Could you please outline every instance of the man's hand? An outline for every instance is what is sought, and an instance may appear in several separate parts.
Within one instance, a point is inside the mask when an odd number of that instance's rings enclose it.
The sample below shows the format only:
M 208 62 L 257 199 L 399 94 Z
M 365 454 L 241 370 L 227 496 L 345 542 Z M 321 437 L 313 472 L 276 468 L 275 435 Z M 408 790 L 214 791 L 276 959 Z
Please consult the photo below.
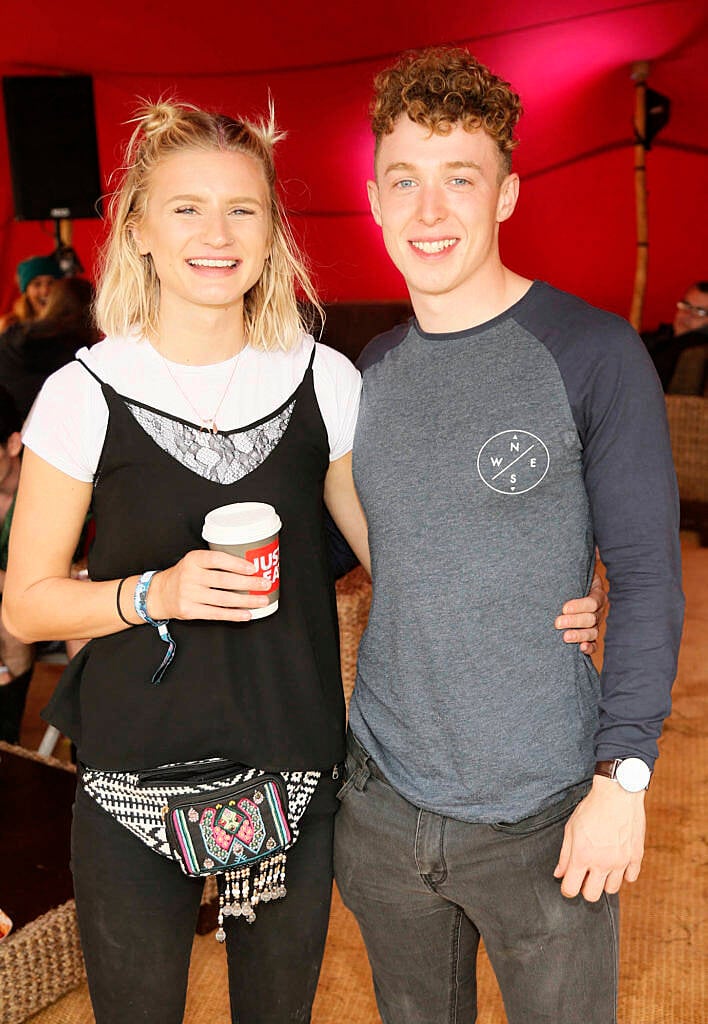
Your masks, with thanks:
M 604 892 L 617 893 L 623 881 L 634 882 L 639 876 L 644 848 L 645 829 L 644 792 L 628 793 L 616 781 L 600 776 L 595 776 L 591 790 L 576 808 L 566 824 L 564 838 L 554 876 L 562 879 L 561 892 L 566 897 L 575 897 L 580 891 L 586 900 L 594 903 Z
M 608 596 L 601 577 L 595 572 L 589 594 L 584 598 L 568 601 L 563 606 L 561 615 L 557 617 L 554 624 L 556 629 L 564 630 L 563 638 L 566 643 L 579 643 L 581 652 L 590 655 L 595 651 L 599 628 L 607 617 L 609 606 Z

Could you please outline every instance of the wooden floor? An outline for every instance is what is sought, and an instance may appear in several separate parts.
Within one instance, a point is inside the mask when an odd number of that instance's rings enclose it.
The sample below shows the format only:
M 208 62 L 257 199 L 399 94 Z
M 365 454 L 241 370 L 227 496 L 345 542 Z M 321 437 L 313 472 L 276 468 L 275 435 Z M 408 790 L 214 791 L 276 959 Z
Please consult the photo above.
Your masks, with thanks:
M 661 755 L 648 798 L 649 829 L 647 855 L 640 880 L 625 892 L 622 899 L 623 937 L 619 1021 L 623 1024 L 706 1024 L 708 1017 L 708 748 L 708 548 L 699 548 L 694 535 L 684 535 L 683 542 L 687 617 L 672 714 L 661 742 Z M 326 953 L 313 1019 L 314 1024 L 379 1024 L 366 956 L 356 925 L 335 894 Z M 211 935 L 195 938 L 185 1024 L 229 1024 L 223 951 Z M 31 1019 L 37 1024 L 90 1024 L 94 1020 L 84 985 Z M 44 731 L 37 714 L 57 676 L 56 668 L 42 666 L 33 682 L 22 742 L 35 750 Z M 485 956 L 480 957 L 479 1024 L 505 1024 L 502 1002 Z M 345 636 L 345 660 L 351 673 L 353 642 Z M 56 753 L 66 758 L 67 748 L 64 742 Z

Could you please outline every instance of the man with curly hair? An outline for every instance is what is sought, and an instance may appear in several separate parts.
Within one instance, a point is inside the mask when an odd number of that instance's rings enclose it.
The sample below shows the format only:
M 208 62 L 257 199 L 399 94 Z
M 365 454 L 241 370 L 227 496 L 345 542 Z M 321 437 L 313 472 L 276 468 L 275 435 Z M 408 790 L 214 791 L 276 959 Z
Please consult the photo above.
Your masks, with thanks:
M 378 76 L 372 114 L 376 140 L 375 179 L 368 184 L 371 207 L 391 258 L 406 280 L 415 314 L 411 322 L 373 340 L 359 360 L 365 379 L 353 456 L 355 480 L 369 524 L 374 593 L 369 625 L 361 645 L 335 851 L 338 887 L 359 921 L 370 958 L 379 1008 L 384 1024 L 469 1024 L 476 1019 L 475 957 L 482 938 L 501 986 L 509 1024 L 612 1024 L 616 1019 L 618 890 L 639 876 L 644 840 L 644 800 L 675 673 L 682 618 L 677 496 L 662 393 L 643 345 L 625 321 L 505 267 L 499 253 L 499 229 L 516 208 L 520 181 L 510 166 L 521 102 L 510 86 L 461 49 L 410 53 Z M 585 590 L 592 575 L 596 543 L 609 572 L 612 599 L 601 679 L 587 656 L 546 628 L 561 595 Z M 526 646 L 509 643 L 510 622 L 529 638 Z

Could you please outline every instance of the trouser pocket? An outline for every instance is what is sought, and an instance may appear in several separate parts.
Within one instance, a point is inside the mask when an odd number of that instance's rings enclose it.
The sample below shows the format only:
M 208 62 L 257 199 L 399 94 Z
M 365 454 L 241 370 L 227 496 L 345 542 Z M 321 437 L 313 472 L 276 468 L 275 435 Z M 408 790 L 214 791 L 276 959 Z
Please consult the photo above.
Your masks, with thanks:
M 530 835 L 570 817 L 571 813 L 589 791 L 591 783 L 588 779 L 574 786 L 557 802 L 537 813 L 522 819 L 517 822 L 502 822 L 494 823 L 490 826 L 498 832 L 518 836 Z
M 367 782 L 371 773 L 369 767 L 369 755 L 350 731 L 348 731 L 346 757 L 344 768 L 344 782 L 336 794 L 339 801 L 343 801 L 352 788 L 356 788 L 361 792 L 365 790 Z

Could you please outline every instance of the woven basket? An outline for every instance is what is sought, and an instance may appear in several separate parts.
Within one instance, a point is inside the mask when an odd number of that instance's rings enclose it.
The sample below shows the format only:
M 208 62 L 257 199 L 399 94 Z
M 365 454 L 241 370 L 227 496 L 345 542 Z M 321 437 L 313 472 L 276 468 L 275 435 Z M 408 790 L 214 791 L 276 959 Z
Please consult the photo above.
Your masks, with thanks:
M 708 503 L 708 399 L 698 396 L 666 395 L 666 404 L 674 462 L 682 501 Z
M 31 921 L 0 941 L 0 1024 L 15 1024 L 36 1013 L 80 984 L 85 980 L 84 963 L 80 947 L 74 900 L 68 900 Z M 4 752 L 73 774 L 75 767 L 52 757 L 44 757 L 19 746 L 0 743 L 0 755 Z
M 2 980 L 2 1000 L 0 1004 L 0 1024 L 19 1024 L 86 980 L 79 940 L 74 901 L 70 900 L 29 923 L 18 932 L 9 936 L 0 943 L 0 976 Z

